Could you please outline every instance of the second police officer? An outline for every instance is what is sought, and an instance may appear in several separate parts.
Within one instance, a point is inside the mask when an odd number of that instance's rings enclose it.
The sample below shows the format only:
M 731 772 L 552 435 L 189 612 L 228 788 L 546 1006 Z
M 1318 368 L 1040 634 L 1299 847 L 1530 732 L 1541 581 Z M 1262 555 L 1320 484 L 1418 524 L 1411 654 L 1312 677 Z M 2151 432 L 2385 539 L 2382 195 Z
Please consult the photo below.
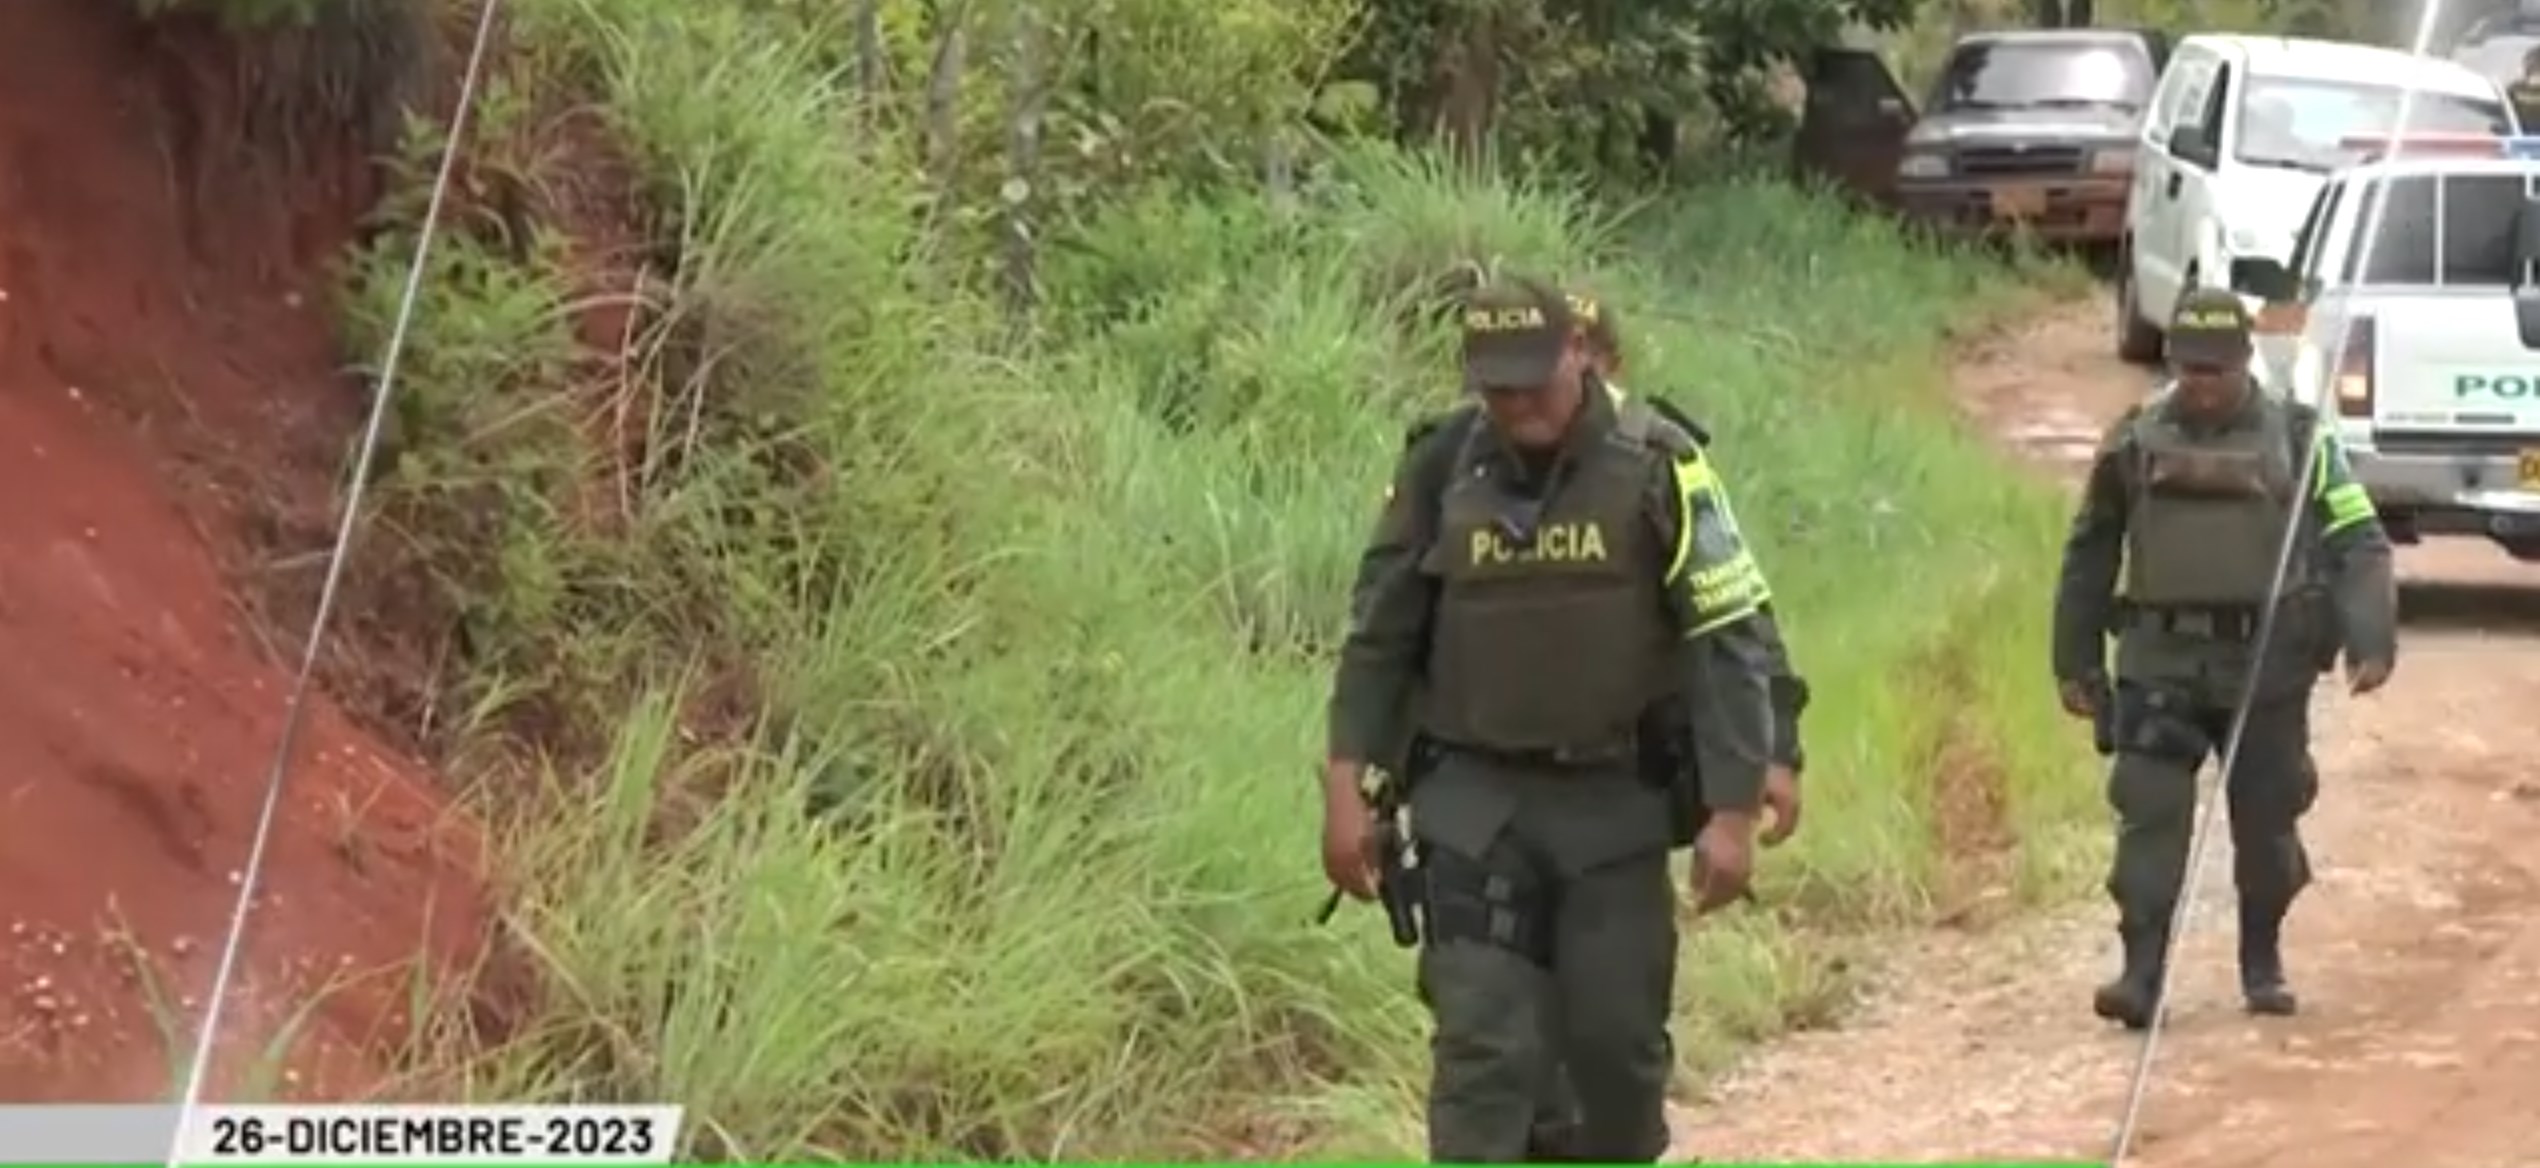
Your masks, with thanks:
M 2298 824 L 2319 793 L 2310 753 L 2309 701 L 2317 678 L 2342 647 L 2349 689 L 2361 695 L 2383 686 L 2395 665 L 2397 620 L 2390 544 L 2334 433 L 2313 408 L 2268 391 L 2249 373 L 2253 321 L 2237 294 L 2208 287 L 2183 296 L 2168 331 L 2172 381 L 2114 423 L 2098 448 L 2066 546 L 2055 606 L 2053 665 L 2063 706 L 2074 716 L 2104 718 L 2104 748 L 2114 752 L 2107 793 L 2119 819 L 2108 890 L 2117 908 L 2123 970 L 2092 997 L 2096 1014 L 2137 1029 L 2149 1026 L 2164 986 L 2164 962 L 2194 830 L 2198 769 L 2222 751 L 2252 670 L 2259 672 L 2236 767 L 2224 779 L 2239 903 L 2238 963 L 2245 1004 L 2253 1014 L 2290 1015 L 2298 1008 L 2280 953 L 2282 924 L 2311 872 Z M 2281 581 L 2276 570 L 2285 526 L 2298 513 L 2301 528 Z M 2273 633 L 2262 650 L 2254 644 L 2264 610 L 2278 604 Z M 2106 636 L 2115 633 L 2114 682 L 2108 681 Z M 2310 478 L 2296 476 L 2314 445 Z

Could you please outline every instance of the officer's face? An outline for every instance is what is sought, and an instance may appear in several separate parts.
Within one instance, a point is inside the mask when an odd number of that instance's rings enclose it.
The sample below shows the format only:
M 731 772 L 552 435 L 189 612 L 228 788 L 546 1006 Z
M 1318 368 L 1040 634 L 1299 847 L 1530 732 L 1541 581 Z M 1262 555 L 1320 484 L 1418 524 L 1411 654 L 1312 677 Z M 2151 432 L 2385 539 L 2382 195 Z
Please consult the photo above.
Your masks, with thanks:
M 1585 348 L 1575 340 L 1566 349 L 1548 384 L 1537 387 L 1489 388 L 1481 394 L 1483 406 L 1495 429 L 1514 447 L 1530 451 L 1550 449 L 1560 444 L 1579 410 L 1582 399 L 1582 373 L 1589 367 Z
M 2225 363 L 2180 361 L 2174 365 L 2179 401 L 2192 413 L 2211 416 L 2227 414 L 2239 408 L 2248 386 L 2245 366 Z

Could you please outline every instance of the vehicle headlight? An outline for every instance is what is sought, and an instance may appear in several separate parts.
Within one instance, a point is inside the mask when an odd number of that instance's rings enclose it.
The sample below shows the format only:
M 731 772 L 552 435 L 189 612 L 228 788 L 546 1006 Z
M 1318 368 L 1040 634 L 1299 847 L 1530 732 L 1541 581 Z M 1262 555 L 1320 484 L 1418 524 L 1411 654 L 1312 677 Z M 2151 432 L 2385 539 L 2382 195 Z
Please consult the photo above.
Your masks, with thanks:
M 2090 155 L 2088 168 L 2091 173 L 2099 175 L 2129 175 L 2134 171 L 2135 151 L 2129 148 L 2099 150 Z
M 1904 156 L 1897 167 L 1897 177 L 1911 179 L 1925 179 L 1945 177 L 1950 171 L 1947 157 L 1935 152 L 1914 152 Z

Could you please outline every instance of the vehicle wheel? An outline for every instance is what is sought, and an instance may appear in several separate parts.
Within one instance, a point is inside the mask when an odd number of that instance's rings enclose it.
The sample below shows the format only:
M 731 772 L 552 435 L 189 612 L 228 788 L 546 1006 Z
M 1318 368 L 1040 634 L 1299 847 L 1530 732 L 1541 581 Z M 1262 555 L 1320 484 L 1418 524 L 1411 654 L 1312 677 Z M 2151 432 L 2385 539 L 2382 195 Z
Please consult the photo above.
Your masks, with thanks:
M 2161 331 L 2143 317 L 2137 296 L 2130 253 L 2122 253 L 2118 265 L 2118 283 L 2115 291 L 2117 351 L 2121 359 L 2131 363 L 2148 365 L 2157 362 L 2162 357 L 2164 338 Z

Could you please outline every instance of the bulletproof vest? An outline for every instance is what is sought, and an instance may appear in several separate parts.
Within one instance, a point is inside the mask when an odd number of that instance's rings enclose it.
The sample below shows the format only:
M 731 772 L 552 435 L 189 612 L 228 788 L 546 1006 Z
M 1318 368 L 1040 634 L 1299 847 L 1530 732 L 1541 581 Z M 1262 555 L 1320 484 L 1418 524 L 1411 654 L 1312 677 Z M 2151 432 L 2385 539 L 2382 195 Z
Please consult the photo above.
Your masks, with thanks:
M 2130 431 L 2135 452 L 2124 589 L 2128 601 L 2148 606 L 2218 606 L 2263 604 L 2269 599 L 2283 527 L 2299 490 L 2289 410 L 2269 399 L 2255 403 L 2253 419 L 2224 431 L 2196 433 L 2165 416 L 2166 395 L 2143 409 Z M 2285 583 L 2290 588 L 2303 582 L 2305 562 L 2298 556 Z
M 1663 451 L 1652 445 L 1654 418 L 1644 406 L 1623 402 L 1609 432 L 1577 451 L 1546 495 L 1530 497 L 1503 458 L 1491 457 L 1488 425 L 1475 425 L 1440 501 L 1438 535 L 1421 566 L 1440 585 L 1417 715 L 1423 730 L 1442 741 L 1497 751 L 1604 756 L 1629 744 L 1633 725 L 1666 676 L 1676 640 L 1666 622 L 1660 589 L 1668 559 L 1645 513 L 1647 490 Z

